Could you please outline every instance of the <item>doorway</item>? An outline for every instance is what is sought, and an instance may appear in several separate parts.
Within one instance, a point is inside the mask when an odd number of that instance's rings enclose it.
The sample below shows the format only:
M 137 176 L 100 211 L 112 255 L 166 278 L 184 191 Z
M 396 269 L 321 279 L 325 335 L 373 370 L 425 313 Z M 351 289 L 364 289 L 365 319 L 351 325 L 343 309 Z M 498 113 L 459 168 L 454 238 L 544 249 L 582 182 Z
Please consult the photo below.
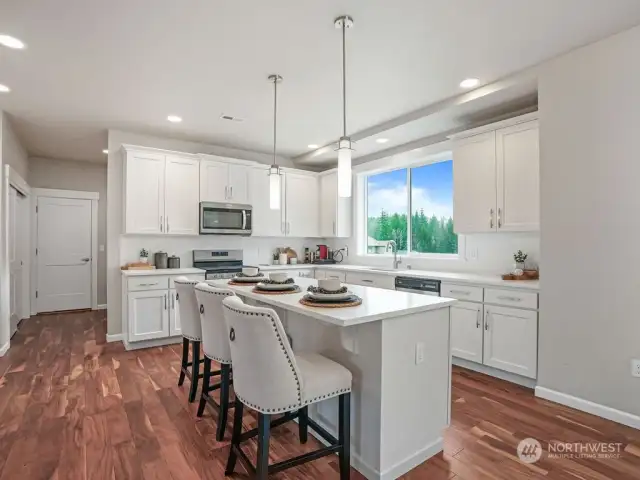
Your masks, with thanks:
M 36 313 L 91 309 L 97 309 L 97 212 L 98 194 L 94 192 L 81 192 L 58 190 L 34 189 L 35 209 L 35 304 Z
M 7 234 L 8 240 L 9 265 L 10 325 L 10 336 L 14 335 L 17 330 L 19 321 L 29 316 L 28 295 L 24 298 L 28 290 L 25 286 L 25 281 L 28 281 L 27 260 L 29 243 L 28 238 L 28 202 L 26 196 L 11 184 L 8 195 L 8 230 Z

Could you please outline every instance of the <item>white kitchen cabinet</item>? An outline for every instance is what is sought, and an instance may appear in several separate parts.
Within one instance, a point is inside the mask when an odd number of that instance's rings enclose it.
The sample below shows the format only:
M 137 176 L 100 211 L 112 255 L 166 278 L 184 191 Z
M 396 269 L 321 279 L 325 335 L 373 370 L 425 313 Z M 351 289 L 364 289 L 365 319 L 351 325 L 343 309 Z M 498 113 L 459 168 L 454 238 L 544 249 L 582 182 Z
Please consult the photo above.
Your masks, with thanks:
M 156 153 L 131 151 L 127 152 L 124 171 L 125 183 L 125 221 L 124 229 L 125 233 L 145 234 L 164 234 L 165 218 L 165 155 Z
M 179 302 L 179 298 L 175 289 L 169 291 L 170 308 L 169 323 L 169 336 L 177 336 L 182 335 L 180 316 Z
M 310 175 L 294 173 L 287 171 L 284 176 L 285 192 L 285 232 L 287 236 L 294 237 L 319 237 L 319 194 L 318 181 L 316 175 Z
M 451 347 L 452 355 L 460 358 L 479 363 L 483 363 L 483 308 L 482 304 L 467 302 L 459 302 L 451 306 L 450 312 L 451 328 Z
M 496 230 L 496 169 L 495 146 L 495 132 L 490 132 L 462 139 L 456 142 L 453 152 L 454 197 L 453 210 L 454 226 L 456 233 L 470 233 L 491 232 Z
M 374 274 L 366 272 L 355 272 L 347 271 L 345 275 L 345 283 L 349 284 L 382 288 L 391 290 L 395 290 L 395 277 L 393 276 L 381 274 Z
M 275 237 L 284 236 L 284 214 L 283 210 L 285 202 L 281 199 L 281 209 L 276 210 L 270 209 L 269 196 L 269 167 L 257 167 L 250 168 L 249 175 L 249 192 L 250 196 L 249 201 L 253 208 L 252 217 L 252 236 Z M 284 199 L 284 190 L 282 193 L 282 199 Z
M 346 283 L 346 276 L 345 272 L 328 269 L 320 269 L 316 268 L 315 273 L 315 279 L 338 279 L 341 283 Z
M 320 174 L 320 236 L 325 237 L 350 237 L 351 233 L 351 198 L 338 197 L 337 178 L 337 171 Z
M 177 156 L 169 155 L 166 158 L 165 203 L 166 234 L 199 235 L 199 191 L 193 187 L 199 183 L 199 163 L 197 159 Z
M 128 297 L 128 309 L 129 341 L 137 341 L 155 339 L 161 338 L 169 336 L 169 302 L 167 290 L 151 290 L 147 291 L 141 291 L 129 292 Z
M 504 128 L 496 131 L 497 181 L 497 231 L 539 231 L 539 130 L 537 121 L 531 121 Z
M 514 231 L 539 231 L 539 133 L 538 122 L 534 113 L 520 117 L 489 125 L 453 136 L 454 208 L 454 227 L 457 234 L 472 233 Z
M 227 158 L 207 155 L 202 158 L 200 162 L 200 201 L 227 203 L 236 203 L 247 204 L 249 200 L 249 177 L 251 166 L 243 164 L 232 163 Z
M 527 377 L 536 378 L 537 374 L 537 320 L 538 316 L 537 312 L 512 308 L 492 306 L 484 306 L 484 348 L 483 363 L 488 366 Z

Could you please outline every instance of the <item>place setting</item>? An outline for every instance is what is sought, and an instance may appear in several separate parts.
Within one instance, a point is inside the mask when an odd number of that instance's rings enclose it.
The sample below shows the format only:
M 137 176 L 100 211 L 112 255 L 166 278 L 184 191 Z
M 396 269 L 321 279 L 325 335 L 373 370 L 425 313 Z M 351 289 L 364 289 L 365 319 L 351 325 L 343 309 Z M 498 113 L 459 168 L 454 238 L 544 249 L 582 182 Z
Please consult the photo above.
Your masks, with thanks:
M 301 298 L 299 302 L 306 306 L 322 308 L 341 308 L 358 306 L 362 304 L 362 299 L 352 292 L 348 290 L 347 286 L 343 286 L 338 279 L 318 279 L 318 286 L 309 286 L 305 295 Z
M 256 284 L 252 291 L 256 293 L 268 295 L 275 295 L 299 293 L 301 290 L 299 286 L 295 284 L 294 279 L 289 277 L 287 273 L 281 273 L 275 272 L 269 274 L 269 279 L 264 278 Z
M 242 286 L 247 286 L 254 285 L 267 279 L 262 272 L 261 274 L 259 267 L 247 266 L 242 268 L 242 271 L 236 274 L 228 283 L 229 285 Z

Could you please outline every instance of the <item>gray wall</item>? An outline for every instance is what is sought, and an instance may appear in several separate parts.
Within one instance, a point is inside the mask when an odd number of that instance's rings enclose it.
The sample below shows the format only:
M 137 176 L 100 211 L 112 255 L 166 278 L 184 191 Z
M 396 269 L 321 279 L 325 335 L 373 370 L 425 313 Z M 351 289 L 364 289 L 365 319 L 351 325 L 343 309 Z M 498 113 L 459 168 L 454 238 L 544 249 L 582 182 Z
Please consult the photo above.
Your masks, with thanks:
M 540 139 L 541 159 L 541 241 L 542 275 L 541 285 L 539 385 L 548 388 L 640 416 L 640 379 L 630 376 L 630 359 L 640 357 L 640 273 L 637 266 L 640 262 L 640 186 L 640 64 L 637 60 L 640 43 L 640 26 L 577 50 L 543 65 L 539 81 Z
M 65 160 L 57 160 L 31 157 L 29 161 L 29 174 L 27 180 L 31 188 L 44 188 L 68 190 L 99 192 L 98 211 L 98 244 L 105 246 L 104 251 L 98 251 L 98 283 L 97 287 L 98 305 L 107 304 L 106 269 L 106 244 L 107 240 L 106 229 L 107 207 L 107 165 L 94 163 Z
M 2 147 L 1 160 L 3 164 L 11 165 L 26 182 L 28 174 L 28 155 L 16 135 L 11 124 L 10 117 L 4 112 L 0 112 L 1 134 L 0 133 Z

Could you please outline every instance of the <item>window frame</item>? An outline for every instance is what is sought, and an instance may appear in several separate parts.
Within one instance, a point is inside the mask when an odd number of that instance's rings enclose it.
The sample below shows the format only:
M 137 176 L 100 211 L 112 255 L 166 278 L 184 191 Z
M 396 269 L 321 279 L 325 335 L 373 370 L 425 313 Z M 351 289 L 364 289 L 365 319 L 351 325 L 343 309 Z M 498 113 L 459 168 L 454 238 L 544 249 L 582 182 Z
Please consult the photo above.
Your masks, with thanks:
M 358 255 L 370 258 L 388 258 L 393 257 L 393 253 L 376 254 L 368 252 L 368 181 L 369 177 L 394 171 L 407 169 L 407 203 L 408 207 L 407 216 L 407 253 L 401 255 L 418 259 L 449 260 L 457 261 L 462 259 L 465 246 L 463 235 L 458 234 L 458 253 L 452 254 L 418 252 L 412 251 L 412 187 L 411 183 L 412 177 L 412 169 L 446 161 L 453 161 L 452 151 L 444 151 L 426 158 L 389 165 L 385 167 L 362 171 L 357 174 L 357 182 L 356 213 L 358 220 Z

